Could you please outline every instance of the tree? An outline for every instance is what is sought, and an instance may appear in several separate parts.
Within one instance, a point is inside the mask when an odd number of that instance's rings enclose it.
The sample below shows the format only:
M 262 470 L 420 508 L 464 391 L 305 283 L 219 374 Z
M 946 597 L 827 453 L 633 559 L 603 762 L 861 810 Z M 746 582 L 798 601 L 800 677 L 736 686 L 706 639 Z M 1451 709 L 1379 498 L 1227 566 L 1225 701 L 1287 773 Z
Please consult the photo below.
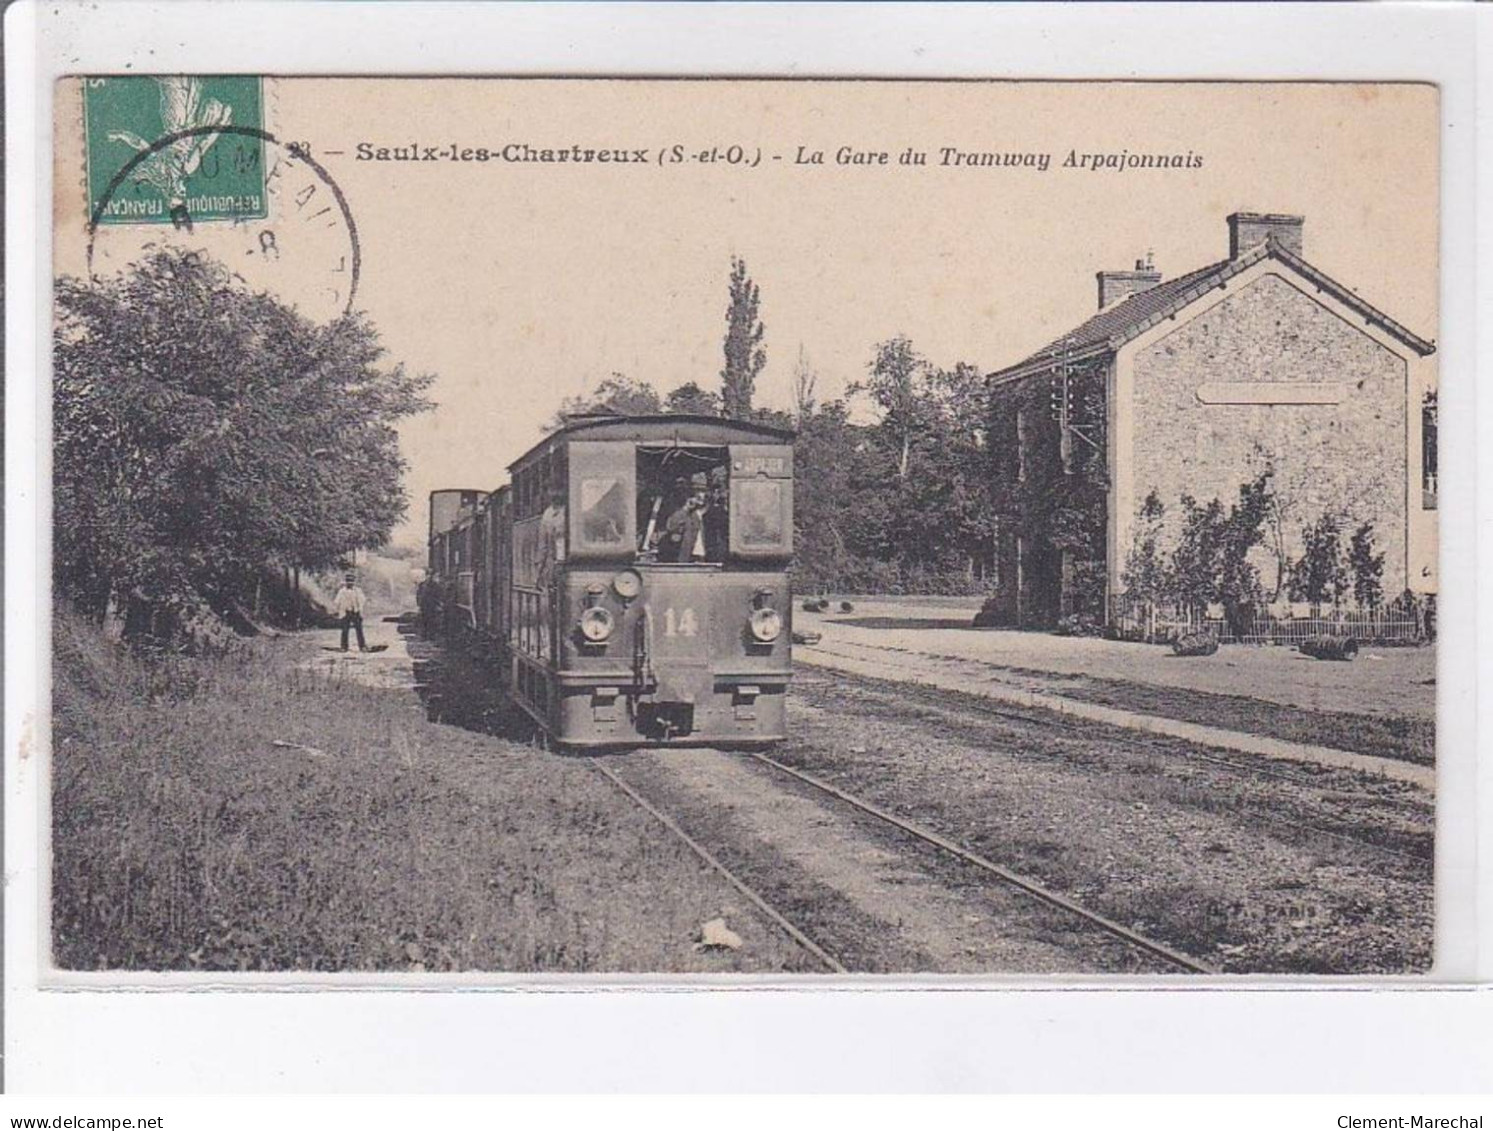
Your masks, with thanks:
M 1225 515 L 1221 501 L 1216 498 L 1206 505 L 1200 505 L 1192 495 L 1182 495 L 1180 502 L 1183 514 L 1183 520 L 1177 544 L 1172 553 L 1169 574 L 1169 587 L 1180 607 L 1191 614 L 1200 616 L 1205 613 L 1208 605 L 1218 600 L 1220 591 L 1220 565 Z
M 859 436 L 843 402 L 833 401 L 799 422 L 794 451 L 795 474 L 794 489 L 795 567 L 806 589 L 828 589 L 842 586 L 844 578 L 852 571 L 856 534 L 862 530 L 865 517 L 858 504 L 853 486 Z
M 1388 484 L 1385 468 L 1372 461 L 1355 469 L 1355 474 L 1343 482 L 1334 484 L 1329 498 L 1325 497 L 1323 473 L 1310 459 L 1283 458 L 1275 451 L 1256 442 L 1250 461 L 1259 474 L 1269 475 L 1271 487 L 1268 503 L 1265 546 L 1273 558 L 1273 576 L 1268 587 L 1270 601 L 1277 601 L 1290 592 L 1294 570 L 1292 534 L 1306 526 L 1308 517 L 1318 512 L 1327 502 L 1342 515 L 1372 513 L 1373 501 L 1385 493 Z
M 989 559 L 994 528 L 984 409 L 987 394 L 982 370 L 963 361 L 948 369 L 925 365 L 920 382 L 924 402 L 921 411 L 910 421 L 912 441 L 898 497 L 906 511 L 900 519 L 904 558 L 928 570 L 942 573 L 957 571 L 972 577 L 974 562 Z
M 765 329 L 759 317 L 759 288 L 748 275 L 745 260 L 733 256 L 728 288 L 729 302 L 726 314 L 727 330 L 724 345 L 725 364 L 721 373 L 722 385 L 722 407 L 725 416 L 735 419 L 747 419 L 751 413 L 755 383 L 766 362 L 766 353 L 762 344 Z
M 793 416 L 796 427 L 812 416 L 815 408 L 815 389 L 817 382 L 817 376 L 809 363 L 805 349 L 801 342 L 793 375 Z
M 1382 577 L 1385 559 L 1384 552 L 1374 553 L 1373 528 L 1372 523 L 1364 522 L 1352 534 L 1348 556 L 1354 596 L 1359 608 L 1366 611 L 1376 610 L 1382 602 L 1383 594 Z
M 1265 526 L 1272 503 L 1272 474 L 1267 470 L 1239 487 L 1239 501 L 1230 508 L 1222 543 L 1220 597 L 1231 633 L 1239 638 L 1245 633 L 1245 615 L 1252 612 L 1265 598 L 1258 571 L 1250 560 L 1251 552 L 1265 541 Z
M 796 423 L 791 413 L 781 409 L 766 407 L 759 407 L 752 410 L 747 419 L 752 422 L 789 431 L 795 431 Z
M 615 370 L 610 376 L 598 383 L 590 394 L 566 398 L 558 411 L 546 426 L 546 431 L 553 431 L 563 426 L 568 416 L 600 412 L 609 412 L 621 415 L 654 415 L 663 412 L 663 405 L 656 390 L 649 383 L 634 380 Z
M 722 407 L 720 397 L 716 394 L 703 388 L 694 382 L 689 382 L 669 392 L 664 399 L 664 411 L 675 414 L 685 414 L 709 416 L 722 416 Z
M 1271 503 L 1271 478 L 1269 472 L 1263 472 L 1240 486 L 1238 501 L 1226 511 L 1217 497 L 1204 507 L 1188 494 L 1181 498 L 1184 519 L 1177 547 L 1173 552 L 1168 586 L 1180 606 L 1200 616 L 1209 604 L 1221 604 L 1230 634 L 1239 637 L 1245 633 L 1247 614 L 1264 599 L 1258 571 L 1250 560 L 1251 552 L 1265 540 L 1265 526 Z
M 57 281 L 54 338 L 54 573 L 57 590 L 97 616 L 118 602 L 177 608 L 202 599 L 217 609 L 243 597 L 268 565 L 325 568 L 357 549 L 382 545 L 406 508 L 396 423 L 431 406 L 422 394 L 433 379 L 384 364 L 376 330 L 359 314 L 317 326 L 265 294 L 250 293 L 221 265 L 198 253 L 160 250 L 114 281 L 88 282 L 67 278 Z
M 851 424 L 845 402 L 814 403 L 812 371 L 805 356 L 800 356 L 796 417 L 759 411 L 753 417 L 761 421 L 798 427 L 796 513 L 800 542 L 799 565 L 805 576 L 824 584 L 923 592 L 970 590 L 993 557 L 994 523 L 985 385 L 981 369 L 965 362 L 941 369 L 920 358 L 905 337 L 882 344 L 867 383 L 852 386 L 850 392 L 869 392 L 880 417 L 870 425 Z
M 905 336 L 899 335 L 877 345 L 866 382 L 851 385 L 851 392 L 867 392 L 882 413 L 881 427 L 890 437 L 896 460 L 897 478 L 905 480 L 908 474 L 913 440 L 925 423 L 924 375 L 926 363 Z
M 1131 599 L 1144 605 L 1154 606 L 1163 599 L 1166 587 L 1166 567 L 1160 548 L 1165 519 L 1165 508 L 1156 489 L 1152 487 L 1139 510 L 1134 530 L 1132 545 L 1128 551 L 1122 577 L 1123 590 Z
M 1329 511 L 1302 528 L 1302 555 L 1293 569 L 1290 588 L 1293 599 L 1307 601 L 1315 608 L 1329 601 L 1336 607 L 1351 586 L 1344 564 L 1341 543 L 1341 518 L 1337 513 Z

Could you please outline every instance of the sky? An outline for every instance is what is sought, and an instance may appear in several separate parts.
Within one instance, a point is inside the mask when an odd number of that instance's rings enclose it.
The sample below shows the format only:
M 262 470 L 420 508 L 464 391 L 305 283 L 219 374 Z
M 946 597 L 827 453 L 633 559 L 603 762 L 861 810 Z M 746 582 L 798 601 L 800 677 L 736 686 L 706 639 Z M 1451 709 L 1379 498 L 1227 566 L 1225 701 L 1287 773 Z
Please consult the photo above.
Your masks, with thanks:
M 412 508 L 395 540 L 423 541 L 426 494 L 437 487 L 497 487 L 566 397 L 585 392 L 615 370 L 667 390 L 689 381 L 718 388 L 731 257 L 742 256 L 760 290 L 768 362 L 758 384 L 757 403 L 786 408 L 800 348 L 817 374 L 820 399 L 834 398 L 864 374 L 877 342 L 902 333 L 933 363 L 999 369 L 1069 329 L 1096 309 L 1095 271 L 1128 268 L 1148 254 L 1166 278 L 1227 256 L 1226 214 L 1238 210 L 1303 214 L 1306 258 L 1423 337 L 1437 338 L 1437 99 L 1434 87 L 1409 85 L 266 78 L 266 130 L 306 144 L 342 192 L 355 223 L 362 265 L 355 304 L 377 325 L 391 360 L 434 376 L 435 409 L 402 428 Z M 350 244 L 346 230 L 297 225 L 294 192 L 273 192 L 263 225 L 195 232 L 242 264 L 246 278 L 321 316 L 331 272 Z M 55 189 L 57 272 L 85 272 L 83 145 L 77 83 L 59 87 Z M 639 163 L 475 160 L 505 148 L 647 151 Z M 1068 168 L 1069 155 L 1165 154 L 1176 168 Z M 945 164 L 945 151 L 1012 155 L 1026 165 Z M 379 149 L 438 151 L 437 160 L 376 160 Z M 263 227 L 276 231 L 278 256 L 255 255 Z M 926 165 L 901 164 L 906 149 L 926 153 Z

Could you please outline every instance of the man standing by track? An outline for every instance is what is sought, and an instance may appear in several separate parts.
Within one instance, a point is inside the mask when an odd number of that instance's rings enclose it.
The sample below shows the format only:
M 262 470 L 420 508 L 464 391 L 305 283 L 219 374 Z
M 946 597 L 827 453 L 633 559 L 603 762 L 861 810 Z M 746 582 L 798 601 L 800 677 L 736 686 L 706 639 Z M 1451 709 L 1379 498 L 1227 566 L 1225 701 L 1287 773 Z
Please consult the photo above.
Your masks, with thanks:
M 363 627 L 363 615 L 365 596 L 361 588 L 357 586 L 355 574 L 350 572 L 345 575 L 343 584 L 336 595 L 334 603 L 334 609 L 341 622 L 341 651 L 345 652 L 349 650 L 349 629 L 355 630 L 360 653 L 367 651 Z

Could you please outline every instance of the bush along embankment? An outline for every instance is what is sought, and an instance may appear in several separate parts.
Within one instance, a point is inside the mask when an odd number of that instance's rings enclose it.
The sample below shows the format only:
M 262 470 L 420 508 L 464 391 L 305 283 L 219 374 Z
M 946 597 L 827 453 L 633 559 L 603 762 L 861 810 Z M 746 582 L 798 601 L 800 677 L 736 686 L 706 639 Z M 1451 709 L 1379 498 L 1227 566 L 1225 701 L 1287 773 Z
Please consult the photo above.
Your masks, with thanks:
M 75 970 L 275 971 L 426 971 L 793 970 L 804 960 L 775 929 L 733 913 L 732 924 L 749 940 L 742 952 L 696 953 L 699 924 L 726 912 L 732 893 L 586 764 L 498 738 L 429 723 L 413 696 L 368 688 L 338 677 L 316 660 L 318 636 L 246 641 L 225 655 L 191 658 L 169 650 L 146 654 L 106 640 L 90 620 L 60 607 L 55 622 L 53 768 L 53 953 L 58 967 Z
M 355 313 L 318 325 L 267 295 L 250 291 L 224 264 L 197 253 L 160 250 L 110 280 L 58 280 L 53 347 L 54 479 L 53 590 L 100 621 L 122 622 L 122 634 L 204 652 L 219 650 L 223 633 L 252 633 L 256 621 L 270 617 L 299 626 L 315 615 L 312 574 L 332 570 L 383 544 L 408 509 L 397 425 L 432 406 L 423 394 L 433 380 L 388 360 L 375 325 Z

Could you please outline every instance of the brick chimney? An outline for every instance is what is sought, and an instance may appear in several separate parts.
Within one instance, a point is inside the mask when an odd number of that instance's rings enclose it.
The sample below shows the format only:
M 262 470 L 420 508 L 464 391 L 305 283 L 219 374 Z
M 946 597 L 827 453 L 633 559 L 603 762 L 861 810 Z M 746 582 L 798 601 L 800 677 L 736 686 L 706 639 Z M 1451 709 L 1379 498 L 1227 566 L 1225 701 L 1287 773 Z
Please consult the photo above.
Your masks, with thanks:
M 1162 274 L 1154 269 L 1149 251 L 1145 259 L 1136 261 L 1134 271 L 1102 271 L 1097 273 L 1099 310 L 1102 310 L 1123 300 L 1131 295 L 1150 289 L 1161 282 Z
M 1297 256 L 1303 256 L 1303 216 L 1238 212 L 1227 216 L 1229 231 L 1229 258 L 1234 259 L 1273 238 L 1285 249 Z

